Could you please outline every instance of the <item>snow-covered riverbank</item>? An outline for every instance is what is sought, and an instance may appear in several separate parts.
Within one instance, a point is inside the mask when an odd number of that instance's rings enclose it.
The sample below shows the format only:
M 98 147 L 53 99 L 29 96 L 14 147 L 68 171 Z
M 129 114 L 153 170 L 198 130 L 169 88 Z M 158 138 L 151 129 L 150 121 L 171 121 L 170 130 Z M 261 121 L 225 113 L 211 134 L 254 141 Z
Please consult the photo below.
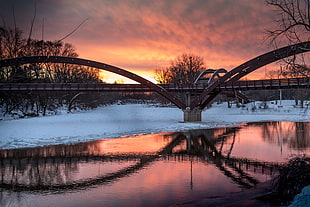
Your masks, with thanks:
M 233 125 L 241 122 L 262 121 L 272 120 L 277 121 L 310 121 L 310 113 L 307 109 L 295 108 L 292 101 L 282 101 L 283 108 L 269 102 L 269 109 L 258 109 L 258 102 L 256 108 L 253 112 L 253 103 L 249 103 L 245 108 L 227 108 L 227 103 L 219 104 L 213 104 L 213 107 L 204 111 L 202 115 L 203 122 L 191 123 L 182 123 L 183 113 L 179 108 L 159 107 L 138 104 L 120 105 L 114 105 L 98 108 L 94 110 L 76 113 L 42 117 L 29 118 L 14 120 L 0 120 L 0 149 L 18 148 L 40 146 L 54 144 L 73 143 L 104 138 L 114 138 L 124 136 L 139 134 L 145 134 L 172 131 L 178 131 L 190 129 L 205 128 Z

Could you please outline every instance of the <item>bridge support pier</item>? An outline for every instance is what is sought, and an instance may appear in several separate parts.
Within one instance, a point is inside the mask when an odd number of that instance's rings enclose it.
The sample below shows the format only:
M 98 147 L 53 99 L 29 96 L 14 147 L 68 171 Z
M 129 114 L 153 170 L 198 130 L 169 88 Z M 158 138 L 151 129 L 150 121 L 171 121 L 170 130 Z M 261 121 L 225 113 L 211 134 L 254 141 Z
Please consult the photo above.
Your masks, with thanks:
M 184 116 L 184 122 L 196 122 L 201 121 L 201 117 L 202 111 L 201 109 L 190 109 L 188 108 L 183 110 Z

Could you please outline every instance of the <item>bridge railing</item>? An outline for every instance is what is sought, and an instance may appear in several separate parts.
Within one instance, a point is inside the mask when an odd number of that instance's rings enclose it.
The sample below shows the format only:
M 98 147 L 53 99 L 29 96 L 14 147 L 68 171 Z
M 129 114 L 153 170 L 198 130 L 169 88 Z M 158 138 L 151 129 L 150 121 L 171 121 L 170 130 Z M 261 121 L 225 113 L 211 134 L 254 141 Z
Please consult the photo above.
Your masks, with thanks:
M 120 91 L 137 92 L 152 92 L 156 91 L 152 88 L 149 88 L 141 84 L 116 84 L 94 83 L 0 83 L 0 91 L 81 91 L 116 92 Z M 159 86 L 168 91 L 178 92 L 202 90 L 206 88 L 208 84 L 159 84 Z
M 230 83 L 224 83 L 220 86 L 222 90 L 223 89 L 227 89 L 225 90 L 232 89 L 248 90 L 255 89 L 262 89 L 267 88 L 265 89 L 273 88 L 273 89 L 286 87 L 285 88 L 293 87 L 291 88 L 298 87 L 305 87 L 310 86 L 310 77 L 305 77 L 303 78 L 298 78 L 278 79 L 254 80 L 240 81 L 238 81 Z
M 114 84 L 94 83 L 0 83 L 0 90 L 5 91 L 112 91 L 110 92 L 116 91 L 114 92 L 121 91 L 140 91 L 144 92 L 147 88 L 144 86 L 140 84 Z
M 149 88 L 141 84 L 116 84 L 94 83 L 0 83 L 0 91 L 81 91 L 116 92 L 155 92 L 154 88 Z M 235 90 L 233 89 L 242 90 L 267 89 L 288 88 L 305 87 L 310 86 L 310 77 L 306 77 L 304 78 L 274 79 L 260 80 L 253 80 L 239 81 L 227 83 L 225 82 L 219 86 L 219 90 Z M 199 83 L 195 84 L 157 84 L 159 86 L 167 91 L 174 92 L 201 92 L 208 87 L 208 83 Z

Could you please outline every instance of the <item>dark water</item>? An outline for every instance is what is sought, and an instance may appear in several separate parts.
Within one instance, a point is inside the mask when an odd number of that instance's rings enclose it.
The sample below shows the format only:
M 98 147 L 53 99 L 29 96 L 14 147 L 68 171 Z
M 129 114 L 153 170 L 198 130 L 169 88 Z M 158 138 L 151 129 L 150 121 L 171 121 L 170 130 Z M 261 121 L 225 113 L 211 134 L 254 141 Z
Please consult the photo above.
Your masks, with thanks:
M 173 206 L 195 202 L 205 198 L 211 198 L 220 197 L 251 188 L 272 178 L 281 164 L 285 163 L 291 158 L 297 156 L 310 156 L 310 123 L 280 122 L 259 122 L 246 124 L 235 127 L 186 131 L 182 132 L 154 134 L 114 139 L 108 139 L 71 145 L 61 145 L 33 148 L 0 151 L 0 206 L 144 206 Z

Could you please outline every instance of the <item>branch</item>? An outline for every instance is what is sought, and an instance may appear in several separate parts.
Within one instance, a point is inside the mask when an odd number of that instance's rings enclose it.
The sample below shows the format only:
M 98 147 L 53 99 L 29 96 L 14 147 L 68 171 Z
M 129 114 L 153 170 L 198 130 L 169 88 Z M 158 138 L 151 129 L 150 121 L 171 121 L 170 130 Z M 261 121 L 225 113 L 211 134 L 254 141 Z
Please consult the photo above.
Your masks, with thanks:
M 307 9 L 308 15 L 308 25 L 310 25 L 310 0 L 307 0 L 307 3 L 306 3 L 308 6 L 308 11 Z M 310 31 L 310 28 L 309 29 Z
M 17 29 L 16 22 L 15 11 L 14 6 L 13 4 L 12 11 L 13 18 L 14 24 L 14 28 L 16 32 Z
M 36 16 L 36 2 L 34 2 L 34 15 L 31 21 L 31 24 L 28 38 L 27 43 L 28 45 L 30 42 L 30 41 L 32 33 L 34 23 Z
M 65 36 L 58 41 L 62 41 L 67 38 L 79 29 L 89 18 L 87 18 L 81 22 L 75 29 Z
M 300 37 L 305 36 L 302 34 L 304 28 L 305 32 L 310 31 L 310 13 L 309 15 L 310 9 L 310 0 L 306 0 L 303 2 L 299 2 L 302 0 L 267 0 L 267 4 L 276 7 L 280 15 L 279 19 L 275 20 L 279 27 L 280 28 L 274 31 L 269 31 L 270 36 L 273 37 L 272 40 L 273 42 L 279 36 L 285 36 L 290 41 L 297 41 L 301 42 Z M 301 26 L 303 29 L 297 30 L 298 26 Z
M 6 28 L 6 23 L 4 17 L 1 15 L 3 26 L 3 28 Z

